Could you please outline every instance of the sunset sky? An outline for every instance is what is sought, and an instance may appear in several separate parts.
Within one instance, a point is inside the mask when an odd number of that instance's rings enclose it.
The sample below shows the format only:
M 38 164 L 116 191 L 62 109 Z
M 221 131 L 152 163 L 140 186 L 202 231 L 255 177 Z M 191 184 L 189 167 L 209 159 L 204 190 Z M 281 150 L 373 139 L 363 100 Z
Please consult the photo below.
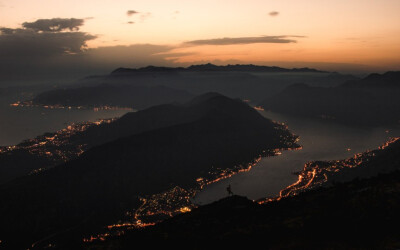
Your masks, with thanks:
M 400 0 L 394 0 L 241 0 L 148 0 L 144 1 L 120 0 L 0 0 L 0 65 L 7 65 L 7 72 L 16 75 L 22 73 L 16 67 L 24 64 L 28 75 L 30 66 L 40 68 L 35 62 L 39 61 L 44 68 L 48 62 L 56 71 L 63 67 L 72 69 L 79 66 L 79 74 L 106 71 L 120 66 L 129 67 L 145 66 L 149 64 L 173 66 L 210 62 L 218 64 L 237 63 L 247 63 L 293 67 L 314 67 L 327 70 L 346 71 L 373 71 L 400 70 Z M 44 25 L 36 20 L 55 18 L 69 20 L 74 17 L 75 23 L 67 28 L 54 31 L 41 30 L 37 25 Z

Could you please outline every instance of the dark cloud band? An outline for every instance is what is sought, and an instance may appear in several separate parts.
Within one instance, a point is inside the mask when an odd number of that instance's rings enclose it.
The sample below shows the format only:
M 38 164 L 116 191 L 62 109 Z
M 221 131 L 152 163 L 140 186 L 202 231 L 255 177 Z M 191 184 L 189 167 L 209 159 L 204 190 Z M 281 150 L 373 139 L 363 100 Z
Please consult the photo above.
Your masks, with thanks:
M 11 58 L 15 60 L 21 60 L 21 58 L 26 58 L 28 60 L 38 57 L 44 58 L 46 57 L 67 54 L 74 54 L 79 53 L 86 48 L 86 42 L 96 38 L 96 36 L 81 32 L 76 32 L 84 23 L 84 19 L 77 19 L 73 18 L 67 19 L 55 18 L 53 19 L 40 19 L 34 22 L 26 22 L 22 24 L 22 28 L 13 29 L 11 28 L 0 28 L 0 55 L 4 57 Z
M 273 12 L 269 12 L 269 15 L 273 17 L 280 15 L 279 14 L 279 12 L 275 11 L 271 11 Z
M 296 43 L 297 41 L 298 40 L 290 39 L 294 37 L 298 38 L 303 36 L 262 36 L 260 37 L 249 37 L 227 38 L 229 37 L 223 38 L 210 39 L 198 40 L 194 40 L 185 42 L 184 45 L 190 46 L 205 45 L 228 45 L 243 44 L 266 43 Z
M 21 25 L 27 29 L 31 29 L 35 31 L 50 32 L 57 32 L 66 30 L 75 31 L 79 30 L 79 27 L 83 25 L 84 23 L 84 19 L 69 18 L 55 18 L 51 19 L 39 19 L 34 22 L 25 22 Z
M 133 10 L 128 10 L 126 14 L 129 16 L 136 15 L 134 14 L 139 14 L 140 12 Z

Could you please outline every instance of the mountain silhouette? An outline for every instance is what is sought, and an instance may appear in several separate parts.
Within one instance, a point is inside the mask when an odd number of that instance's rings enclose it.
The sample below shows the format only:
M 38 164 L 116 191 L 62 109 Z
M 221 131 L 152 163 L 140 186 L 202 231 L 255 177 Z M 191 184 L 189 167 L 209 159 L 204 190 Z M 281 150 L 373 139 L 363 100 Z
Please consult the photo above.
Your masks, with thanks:
M 249 72 L 307 72 L 322 73 L 326 73 L 326 71 L 321 71 L 316 69 L 308 68 L 295 68 L 291 69 L 278 67 L 274 66 L 261 66 L 250 64 L 247 65 L 243 64 L 230 65 L 220 66 L 209 63 L 205 64 L 199 65 L 192 65 L 186 68 L 180 67 L 163 67 L 149 66 L 141 68 L 136 69 L 124 68 L 119 68 L 115 70 L 111 73 L 112 75 L 121 74 L 130 74 L 151 72 L 164 73 L 188 72 L 192 71 L 193 72 L 211 71 L 218 72 L 236 71 Z
M 323 118 L 342 123 L 359 126 L 399 125 L 400 117 L 400 100 L 398 97 L 400 93 L 400 85 L 399 78 L 400 72 L 388 72 L 382 75 L 375 74 L 370 75 L 363 79 L 358 81 L 350 81 L 340 86 L 327 88 L 311 86 L 304 84 L 295 84 L 289 87 L 272 97 L 266 98 L 261 104 L 263 107 L 272 111 L 296 115 L 318 118 Z
M 296 82 L 306 82 L 314 86 L 336 86 L 350 80 L 357 80 L 358 78 L 353 76 L 307 68 L 296 68 L 290 69 L 273 66 L 245 65 L 229 65 L 221 66 L 210 64 L 204 64 L 185 67 L 165 67 L 149 66 L 141 68 L 117 68 L 109 74 L 100 76 L 89 76 L 68 85 L 40 93 L 32 100 L 34 104 L 45 105 L 80 106 L 113 106 L 132 107 L 137 110 L 164 103 L 183 102 L 196 95 L 200 95 L 209 92 L 217 92 L 232 98 L 238 98 L 250 100 L 253 104 L 257 104 L 266 98 L 278 93 L 286 87 Z
M 361 87 L 384 88 L 400 88 L 400 71 L 390 71 L 383 74 L 373 73 L 362 79 L 349 81 L 342 85 L 345 87 L 356 87 L 363 88 Z
M 238 196 L 231 196 L 207 205 L 201 206 L 188 213 L 179 215 L 144 230 L 136 230 L 128 231 L 125 235 L 112 238 L 103 242 L 97 241 L 84 247 L 127 249 L 132 248 L 139 240 L 148 242 L 150 247 L 152 242 L 177 244 L 182 239 L 201 243 L 195 246 L 188 246 L 188 248 L 202 248 L 217 240 L 223 242 L 227 245 L 235 244 L 239 239 L 241 243 L 251 244 L 262 241 L 265 248 L 272 249 L 394 249 L 398 246 L 400 229 L 396 226 L 400 218 L 400 202 L 397 198 L 400 193 L 399 181 L 400 141 L 397 141 L 363 164 L 360 169 L 366 164 L 378 170 L 384 165 L 390 165 L 391 173 L 376 175 L 370 178 L 358 179 L 343 183 L 337 183 L 331 187 L 305 192 L 293 197 L 286 198 L 261 205 L 244 197 Z
M 103 127 L 105 132 L 124 127 L 131 122 L 137 133 L 120 138 L 91 148 L 76 159 L 38 174 L 22 177 L 1 186 L 0 193 L 3 198 L 0 208 L 0 224 L 9 226 L 1 228 L 2 240 L 7 244 L 23 245 L 64 230 L 82 231 L 100 227 L 118 220 L 126 211 L 137 208 L 140 204 L 138 196 L 159 193 L 176 186 L 186 188 L 195 187 L 197 177 L 207 177 L 211 170 L 217 168 L 224 169 L 251 162 L 255 158 L 274 149 L 294 146 L 295 137 L 278 125 L 265 118 L 245 103 L 216 94 L 211 94 L 199 98 L 193 103 L 178 105 L 164 105 L 151 108 L 146 111 L 129 114 L 121 118 L 118 124 Z M 160 124 L 146 130 L 144 125 L 152 122 Z M 176 117 L 177 121 L 169 120 L 168 116 Z M 24 240 L 19 239 L 20 234 L 24 234 Z M 191 113 L 190 118 L 186 118 L 186 113 Z M 142 127 L 140 121 L 144 122 Z

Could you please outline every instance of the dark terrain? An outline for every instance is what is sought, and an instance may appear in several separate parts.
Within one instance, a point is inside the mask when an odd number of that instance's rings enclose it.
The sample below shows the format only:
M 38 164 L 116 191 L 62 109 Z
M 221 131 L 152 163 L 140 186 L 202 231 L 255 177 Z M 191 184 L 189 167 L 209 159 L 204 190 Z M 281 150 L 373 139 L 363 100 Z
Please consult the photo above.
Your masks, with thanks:
M 328 119 L 333 121 L 350 125 L 363 126 L 381 126 L 386 125 L 393 126 L 398 126 L 400 121 L 400 80 L 400 72 L 388 72 L 384 74 L 372 74 L 363 79 L 350 81 L 336 87 L 325 88 L 306 85 L 307 84 L 296 84 L 289 87 L 280 93 L 263 101 L 260 105 L 267 109 L 276 112 L 318 118 Z
M 254 103 L 258 103 L 267 97 L 277 93 L 289 85 L 298 82 L 305 82 L 317 86 L 335 86 L 349 80 L 356 80 L 354 76 L 316 70 L 307 68 L 291 69 L 284 68 L 252 65 L 235 65 L 219 66 L 210 64 L 194 65 L 185 68 L 181 67 L 175 68 L 150 66 L 136 69 L 124 68 L 118 68 L 108 75 L 87 77 L 71 85 L 44 92 L 32 99 L 34 104 L 45 105 L 80 106 L 108 106 L 131 107 L 139 109 L 165 103 L 185 101 L 192 95 L 204 94 L 211 91 L 220 93 L 233 98 L 249 99 Z
M 400 230 L 397 225 L 400 221 L 400 141 L 397 141 L 357 168 L 361 171 L 364 167 L 374 168 L 377 173 L 381 167 L 396 169 L 394 172 L 376 175 L 370 178 L 358 179 L 349 182 L 337 183 L 330 187 L 313 190 L 262 205 L 239 196 L 228 197 L 219 201 L 198 208 L 189 213 L 179 215 L 147 229 L 129 231 L 124 236 L 112 238 L 103 242 L 99 242 L 83 245 L 87 249 L 130 249 L 139 241 L 172 243 L 176 245 L 181 245 L 181 238 L 196 243 L 186 247 L 194 249 L 202 249 L 216 240 L 228 245 L 238 241 L 248 244 L 263 241 L 263 248 L 272 249 L 398 249 L 400 245 Z
M 240 240 L 250 242 L 263 241 L 264 247 L 274 249 L 400 249 L 400 215 L 400 139 L 382 149 L 367 152 L 345 160 L 321 161 L 309 162 L 298 175 L 302 177 L 297 185 L 287 189 L 279 199 L 262 204 L 266 200 L 251 201 L 244 197 L 231 196 L 209 205 L 202 206 L 145 229 L 124 231 L 126 235 L 112 236 L 102 241 L 83 243 L 82 238 L 107 230 L 105 226 L 126 221 L 143 204 L 141 198 L 177 188 L 184 191 L 199 188 L 198 177 L 208 180 L 216 179 L 218 172 L 243 169 L 260 156 L 274 155 L 276 149 L 298 147 L 295 136 L 283 126 L 266 119 L 241 99 L 254 104 L 262 102 L 262 106 L 275 112 L 322 119 L 362 127 L 398 126 L 400 119 L 400 72 L 388 72 L 384 74 L 372 74 L 362 79 L 308 68 L 294 69 L 248 65 L 219 66 L 208 64 L 184 68 L 148 67 L 137 69 L 120 68 L 105 76 L 89 77 L 72 86 L 41 93 L 33 99 L 33 104 L 43 105 L 132 107 L 140 111 L 129 113 L 111 122 L 92 125 L 65 135 L 61 141 L 53 140 L 57 134 L 51 133 L 18 144 L 15 149 L 0 148 L 0 226 L 0 246 L 9 249 L 26 249 L 34 243 L 36 249 L 48 247 L 50 243 L 61 249 L 132 249 L 140 242 L 152 243 L 161 241 L 177 244 L 187 240 L 193 242 L 185 248 L 203 248 L 200 244 L 210 244 L 214 239 L 226 244 Z M 189 101 L 194 96 L 212 90 L 240 99 L 234 99 L 215 93 L 202 94 Z
M 64 164 L 36 174 L 19 178 L 0 186 L 0 194 L 3 200 L 0 206 L 0 224 L 4 225 L 0 232 L 2 244 L 9 247 L 24 247 L 49 236 L 67 233 L 77 233 L 71 240 L 80 242 L 83 233 L 117 221 L 126 211 L 139 207 L 139 195 L 155 194 L 176 186 L 187 188 L 196 186 L 196 177 L 206 177 L 213 168 L 225 169 L 248 163 L 261 155 L 271 154 L 275 148 L 296 147 L 295 137 L 283 127 L 264 118 L 251 107 L 239 100 L 234 100 L 218 94 L 207 94 L 199 97 L 184 105 L 166 105 L 155 107 L 142 112 L 128 114 L 115 123 L 111 123 L 103 128 L 94 128 L 81 136 L 87 137 L 93 147 L 75 159 Z M 128 135 L 133 130 L 136 134 Z M 123 137 L 108 141 L 123 135 Z M 138 118 L 142 116 L 148 119 Z
M 209 93 L 194 99 L 184 104 L 165 104 L 156 106 L 136 112 L 130 112 L 113 122 L 89 127 L 83 131 L 78 131 L 66 136 L 62 141 L 52 144 L 48 143 L 36 152 L 33 152 L 32 146 L 43 141 L 49 141 L 42 138 L 52 138 L 56 134 L 49 133 L 34 139 L 23 142 L 17 145 L 17 148 L 11 151 L 0 153 L 0 183 L 4 183 L 16 178 L 27 174 L 40 168 L 47 169 L 54 166 L 76 158 L 81 150 L 86 151 L 95 146 L 110 142 L 119 138 L 167 127 L 185 123 L 191 123 L 204 117 L 214 110 L 220 110 L 217 112 L 224 112 L 233 116 L 241 110 L 236 110 L 228 105 L 219 107 L 217 103 L 208 103 L 204 101 L 213 96 L 218 96 L 218 94 Z M 245 103 L 237 106 L 249 110 L 251 109 Z M 239 119 L 246 120 L 245 115 Z M 52 152 L 51 156 L 45 153 Z M 225 119 L 223 116 L 219 119 Z

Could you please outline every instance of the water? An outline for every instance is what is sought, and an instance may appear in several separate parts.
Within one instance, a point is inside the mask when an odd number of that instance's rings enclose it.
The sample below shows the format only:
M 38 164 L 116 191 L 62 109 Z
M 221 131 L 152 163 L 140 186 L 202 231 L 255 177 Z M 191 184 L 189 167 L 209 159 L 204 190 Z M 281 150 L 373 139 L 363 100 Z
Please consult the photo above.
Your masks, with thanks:
M 257 199 L 265 197 L 278 195 L 279 191 L 296 181 L 297 177 L 292 172 L 301 171 L 305 163 L 314 160 L 324 160 L 343 159 L 368 149 L 375 149 L 386 141 L 389 137 L 400 136 L 400 129 L 389 130 L 385 128 L 365 129 L 349 127 L 325 121 L 295 117 L 261 111 L 261 114 L 273 120 L 286 123 L 291 131 L 300 136 L 299 143 L 303 146 L 303 150 L 291 151 L 283 151 L 281 156 L 263 158 L 251 171 L 238 174 L 232 177 L 210 185 L 204 188 L 195 198 L 195 202 L 201 204 L 210 203 L 226 196 L 226 187 L 231 183 L 232 191 L 236 194 L 246 196 L 251 199 Z M 0 145 L 14 145 L 25 139 L 33 138 L 46 132 L 53 132 L 66 127 L 66 125 L 74 122 L 91 121 L 107 118 L 119 117 L 126 113 L 126 110 L 102 110 L 96 112 L 92 110 L 45 109 L 40 107 L 13 107 L 9 105 L 13 101 L 2 98 L 0 102 Z
M 9 105 L 13 101 L 10 99 L 1 98 L 0 101 L 0 146 L 13 145 L 17 144 L 26 139 L 33 138 L 46 132 L 53 132 L 65 128 L 68 124 L 73 123 L 87 121 L 95 121 L 99 119 L 119 117 L 128 112 L 127 110 L 105 110 L 95 111 L 91 109 L 47 109 L 40 107 L 12 107 Z
M 303 147 L 303 149 L 294 151 L 284 151 L 279 156 L 263 158 L 259 163 L 248 172 L 239 173 L 228 179 L 206 186 L 195 198 L 195 203 L 202 204 L 206 204 L 220 199 L 227 196 L 226 187 L 230 184 L 234 193 L 240 195 L 246 196 L 250 199 L 256 199 L 278 195 L 280 190 L 297 181 L 297 176 L 292 173 L 303 169 L 305 163 L 314 160 L 329 160 L 344 159 L 352 156 L 356 153 L 363 152 L 369 149 L 375 149 L 386 141 L 389 137 L 400 136 L 400 129 L 375 128 L 371 129 L 350 127 L 330 122 L 289 116 L 261 111 L 260 113 L 266 117 L 276 121 L 283 122 L 288 125 L 290 130 L 301 138 L 299 142 Z

